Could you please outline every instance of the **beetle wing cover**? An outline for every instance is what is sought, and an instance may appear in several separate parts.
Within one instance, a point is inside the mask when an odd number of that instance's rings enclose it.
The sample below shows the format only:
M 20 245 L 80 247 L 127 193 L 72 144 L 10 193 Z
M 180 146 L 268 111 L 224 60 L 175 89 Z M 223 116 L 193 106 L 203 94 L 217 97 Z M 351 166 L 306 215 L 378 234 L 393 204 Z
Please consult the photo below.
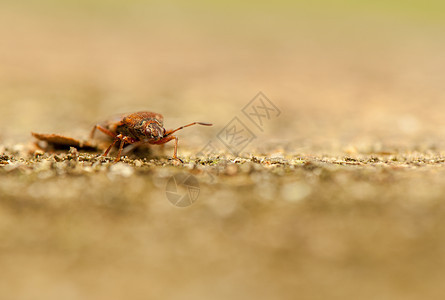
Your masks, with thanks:
M 163 117 L 161 114 L 152 112 L 145 111 L 141 111 L 141 112 L 132 113 L 124 115 L 123 118 L 124 119 L 126 123 L 133 123 L 133 124 L 141 122 L 145 120 L 155 120 L 159 122 L 162 127 L 163 125 Z

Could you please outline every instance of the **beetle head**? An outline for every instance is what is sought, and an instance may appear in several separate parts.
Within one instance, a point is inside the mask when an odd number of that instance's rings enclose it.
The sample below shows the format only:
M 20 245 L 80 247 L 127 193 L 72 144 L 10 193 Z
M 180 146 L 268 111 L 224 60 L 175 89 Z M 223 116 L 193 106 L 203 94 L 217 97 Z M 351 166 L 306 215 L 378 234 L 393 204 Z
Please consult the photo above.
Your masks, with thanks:
M 164 137 L 165 131 L 165 129 L 157 123 L 155 122 L 154 122 L 146 125 L 145 132 L 145 134 L 148 139 L 157 140 L 158 140 Z

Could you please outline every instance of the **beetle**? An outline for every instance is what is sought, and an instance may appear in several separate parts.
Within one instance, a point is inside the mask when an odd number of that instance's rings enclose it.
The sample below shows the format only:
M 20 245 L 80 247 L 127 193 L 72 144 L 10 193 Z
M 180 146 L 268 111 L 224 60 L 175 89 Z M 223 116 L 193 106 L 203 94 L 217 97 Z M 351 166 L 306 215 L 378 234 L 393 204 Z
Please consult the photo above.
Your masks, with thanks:
M 96 125 L 93 128 L 89 137 L 93 138 L 97 129 L 113 139 L 113 141 L 103 154 L 106 157 L 114 145 L 119 142 L 119 148 L 115 162 L 119 161 L 125 144 L 131 144 L 135 147 L 145 143 L 157 145 L 165 144 L 170 141 L 175 140 L 173 159 L 183 162 L 177 157 L 178 137 L 174 136 L 173 133 L 190 126 L 195 125 L 212 126 L 214 124 L 199 122 L 195 122 L 185 125 L 173 130 L 165 130 L 163 123 L 163 117 L 161 114 L 147 111 L 142 111 L 138 112 L 125 114 Z

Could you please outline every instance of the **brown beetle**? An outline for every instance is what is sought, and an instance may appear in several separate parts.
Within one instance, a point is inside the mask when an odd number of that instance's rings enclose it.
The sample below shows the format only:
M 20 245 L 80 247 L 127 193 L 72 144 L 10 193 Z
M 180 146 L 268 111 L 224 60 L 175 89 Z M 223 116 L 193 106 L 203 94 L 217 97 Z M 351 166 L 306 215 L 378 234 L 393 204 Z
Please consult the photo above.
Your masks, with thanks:
M 120 141 L 119 148 L 115 162 L 119 161 L 125 144 L 131 144 L 135 147 L 141 144 L 146 143 L 158 145 L 167 143 L 172 140 L 175 140 L 173 158 L 182 162 L 177 156 L 178 137 L 174 136 L 173 133 L 184 128 L 197 124 L 207 126 L 212 126 L 212 124 L 199 122 L 194 122 L 173 130 L 166 130 L 163 126 L 163 117 L 161 114 L 144 111 L 126 114 L 100 124 L 95 125 L 91 133 L 91 138 L 93 138 L 96 130 L 97 129 L 114 139 L 110 146 L 106 150 L 103 155 L 107 156 L 109 152 L 116 143 Z

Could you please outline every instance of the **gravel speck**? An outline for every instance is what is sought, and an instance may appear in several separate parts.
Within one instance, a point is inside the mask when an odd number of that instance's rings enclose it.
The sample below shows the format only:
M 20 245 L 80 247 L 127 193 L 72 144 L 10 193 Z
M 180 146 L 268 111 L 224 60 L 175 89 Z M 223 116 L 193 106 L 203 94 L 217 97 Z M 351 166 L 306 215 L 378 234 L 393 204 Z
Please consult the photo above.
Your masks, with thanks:
M 125 177 L 129 177 L 133 175 L 134 171 L 134 168 L 125 163 L 122 162 L 118 162 L 110 167 L 110 175 L 116 175 Z

